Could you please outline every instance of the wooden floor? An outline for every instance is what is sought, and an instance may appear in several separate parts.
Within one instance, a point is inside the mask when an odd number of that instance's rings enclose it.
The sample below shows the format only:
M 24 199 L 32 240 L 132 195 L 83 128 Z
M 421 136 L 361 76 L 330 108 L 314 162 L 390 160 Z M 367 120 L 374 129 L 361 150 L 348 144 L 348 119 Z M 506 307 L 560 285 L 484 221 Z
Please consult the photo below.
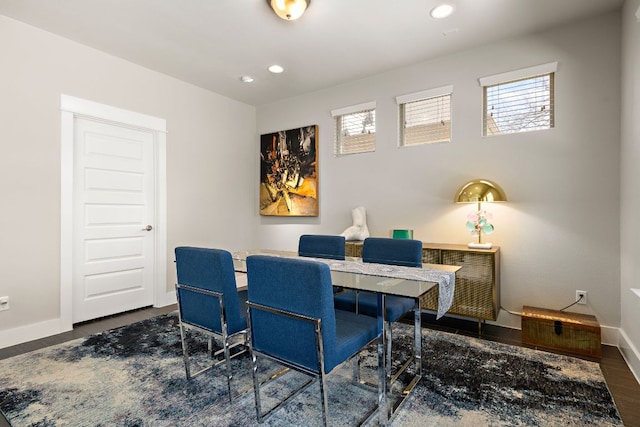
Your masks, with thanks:
M 600 365 L 605 378 L 626 427 L 640 427 L 640 385 L 636 380 L 616 347 L 608 346 L 603 346 L 603 354 Z M 84 323 L 75 326 L 73 331 L 6 348 L 0 350 L 0 360 L 28 352 L 132 323 L 175 310 L 177 306 L 173 305 L 159 309 L 147 308 Z M 468 336 L 479 337 L 477 322 L 446 317 L 436 321 L 434 316 L 429 314 L 423 314 L 423 326 L 430 328 Z M 491 325 L 483 325 L 481 338 L 513 345 L 522 346 L 520 331 Z M 10 427 L 9 423 L 0 415 L 0 427 Z

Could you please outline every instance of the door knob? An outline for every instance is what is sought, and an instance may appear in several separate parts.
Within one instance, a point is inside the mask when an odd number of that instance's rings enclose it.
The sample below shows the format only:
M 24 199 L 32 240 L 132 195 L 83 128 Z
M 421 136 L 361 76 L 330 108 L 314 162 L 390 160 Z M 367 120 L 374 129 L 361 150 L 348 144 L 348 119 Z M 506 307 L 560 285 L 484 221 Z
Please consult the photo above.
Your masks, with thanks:
M 146 227 L 141 230 L 143 231 L 150 231 L 154 228 L 150 225 L 147 225 Z

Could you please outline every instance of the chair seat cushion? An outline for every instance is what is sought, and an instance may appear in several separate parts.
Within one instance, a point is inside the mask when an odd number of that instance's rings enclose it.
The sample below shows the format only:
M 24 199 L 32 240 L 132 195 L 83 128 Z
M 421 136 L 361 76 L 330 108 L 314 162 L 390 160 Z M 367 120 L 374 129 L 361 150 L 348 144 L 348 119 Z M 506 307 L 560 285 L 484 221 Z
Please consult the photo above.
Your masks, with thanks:
M 389 295 L 386 298 L 386 317 L 387 321 L 394 322 L 400 318 L 400 317 L 414 308 L 415 303 L 413 299 L 399 296 Z M 360 291 L 358 297 L 359 306 L 358 313 L 373 317 L 377 317 L 377 309 L 378 305 L 376 293 Z M 353 312 L 355 312 L 355 291 L 351 290 L 334 296 L 334 304 L 336 309 Z
M 359 315 L 351 312 L 340 310 L 335 310 L 336 328 L 336 348 L 332 360 L 325 360 L 325 373 L 329 373 L 334 367 L 356 354 L 367 344 L 379 336 L 380 332 L 377 323 L 377 319 L 369 316 Z

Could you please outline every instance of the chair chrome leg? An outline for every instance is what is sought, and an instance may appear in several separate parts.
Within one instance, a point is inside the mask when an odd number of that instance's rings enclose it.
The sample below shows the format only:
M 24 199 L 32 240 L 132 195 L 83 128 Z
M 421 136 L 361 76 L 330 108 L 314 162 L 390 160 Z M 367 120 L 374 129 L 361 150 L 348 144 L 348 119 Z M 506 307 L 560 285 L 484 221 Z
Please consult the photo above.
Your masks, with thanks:
M 322 412 L 323 426 L 326 427 L 328 426 L 328 403 L 327 390 L 326 379 L 323 371 L 320 376 L 319 382 L 321 398 Z
M 324 360 L 324 345 L 322 335 L 321 323 L 317 320 L 314 324 L 316 342 L 317 358 L 318 362 L 319 382 L 320 389 L 322 410 L 323 426 L 327 427 L 328 423 L 328 406 L 327 389 Z
M 261 423 L 263 422 L 261 407 L 260 392 L 260 383 L 257 376 L 257 368 L 258 370 L 257 362 L 257 358 L 253 351 L 251 353 L 252 370 L 252 374 L 254 386 L 255 405 L 257 418 L 258 422 Z
M 224 351 L 225 355 L 227 372 L 227 377 L 228 393 L 230 404 L 232 401 L 232 397 L 231 384 L 233 376 L 232 372 L 230 352 L 228 337 L 225 336 L 223 339 L 224 343 Z
M 358 353 L 354 356 L 353 361 L 353 383 L 355 384 L 359 384 L 360 382 L 360 353 Z
M 186 376 L 187 380 L 191 379 L 190 365 L 186 335 L 184 326 L 180 323 L 180 330 L 181 340 L 183 352 L 183 359 L 185 367 Z

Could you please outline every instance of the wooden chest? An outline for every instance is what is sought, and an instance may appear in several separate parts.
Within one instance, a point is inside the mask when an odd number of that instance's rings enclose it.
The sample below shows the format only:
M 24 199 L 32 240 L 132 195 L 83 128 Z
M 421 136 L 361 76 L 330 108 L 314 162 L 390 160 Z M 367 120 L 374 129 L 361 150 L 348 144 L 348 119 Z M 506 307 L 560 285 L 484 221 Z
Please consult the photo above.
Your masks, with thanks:
M 601 359 L 601 333 L 600 326 L 595 316 L 591 315 L 553 310 L 528 306 L 524 306 L 522 313 L 522 343 L 528 345 Z

